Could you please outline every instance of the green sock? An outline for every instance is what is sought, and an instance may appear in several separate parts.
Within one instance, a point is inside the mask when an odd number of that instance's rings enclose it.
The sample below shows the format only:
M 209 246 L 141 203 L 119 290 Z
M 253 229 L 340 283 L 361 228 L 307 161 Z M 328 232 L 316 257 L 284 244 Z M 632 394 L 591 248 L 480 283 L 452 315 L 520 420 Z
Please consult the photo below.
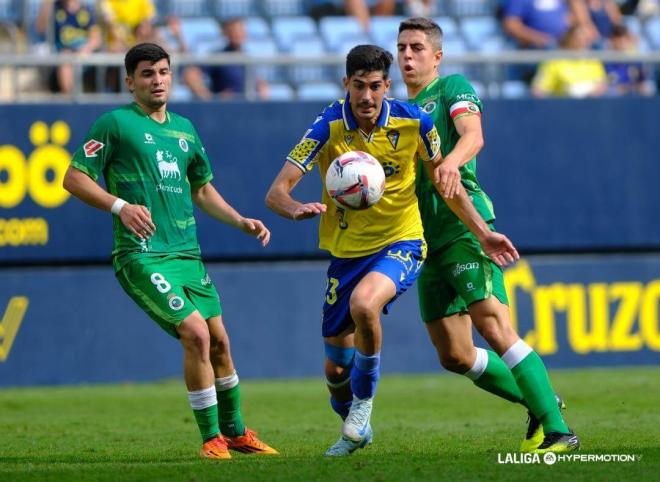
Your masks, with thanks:
M 568 433 L 569 430 L 561 415 L 546 369 L 540 357 L 522 340 L 518 340 L 502 357 L 505 363 L 509 366 L 530 410 L 540 421 L 543 426 L 545 433 L 554 432 Z
M 514 377 L 509 369 L 499 356 L 493 351 L 477 348 L 477 359 L 472 369 L 468 371 L 465 375 L 472 380 L 475 385 L 480 388 L 506 400 L 527 406 L 523 396 Z M 477 373 L 483 369 L 482 374 Z
M 240 389 L 238 383 L 238 378 L 235 374 L 229 377 L 216 379 L 216 384 L 218 403 L 219 424 L 222 434 L 229 437 L 239 436 L 245 434 L 245 428 L 240 409 Z M 233 387 L 222 389 L 227 384 L 224 380 L 235 377 L 236 384 Z M 231 384 L 235 380 L 231 380 Z
M 219 433 L 218 418 L 218 412 L 217 405 L 213 405 L 200 410 L 192 409 L 203 440 L 205 442 L 210 439 L 215 437 Z

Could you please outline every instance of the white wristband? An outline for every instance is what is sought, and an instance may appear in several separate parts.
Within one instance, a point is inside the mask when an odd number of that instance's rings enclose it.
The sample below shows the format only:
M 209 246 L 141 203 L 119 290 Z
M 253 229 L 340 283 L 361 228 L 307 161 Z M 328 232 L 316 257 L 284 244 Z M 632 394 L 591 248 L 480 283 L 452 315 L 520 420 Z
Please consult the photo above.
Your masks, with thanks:
M 127 203 L 126 201 L 120 198 L 117 198 L 114 202 L 111 208 L 111 212 L 116 215 L 120 215 L 119 214 L 121 210 Z

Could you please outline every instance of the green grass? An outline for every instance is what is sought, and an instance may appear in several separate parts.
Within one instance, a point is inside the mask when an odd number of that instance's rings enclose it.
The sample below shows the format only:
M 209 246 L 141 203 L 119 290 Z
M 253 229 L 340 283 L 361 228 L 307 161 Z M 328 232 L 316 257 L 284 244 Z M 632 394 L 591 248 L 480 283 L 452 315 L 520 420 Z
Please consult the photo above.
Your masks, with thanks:
M 526 427 L 525 410 L 480 391 L 464 378 L 450 375 L 388 376 L 381 381 L 372 420 L 375 433 L 374 445 L 345 459 L 324 459 L 321 454 L 339 436 L 339 419 L 331 412 L 322 380 L 242 381 L 243 410 L 247 423 L 282 454 L 277 457 L 235 455 L 231 461 L 209 461 L 196 458 L 200 443 L 182 382 L 0 390 L 0 480 L 98 480 L 275 481 L 326 481 L 493 480 L 550 480 L 593 481 L 650 480 L 660 474 L 658 429 L 660 422 L 658 407 L 660 367 L 557 371 L 551 374 L 555 388 L 568 403 L 567 421 L 582 438 L 582 454 L 634 454 L 642 457 L 640 461 L 625 463 L 606 462 L 508 465 L 497 463 L 498 453 L 515 452 Z

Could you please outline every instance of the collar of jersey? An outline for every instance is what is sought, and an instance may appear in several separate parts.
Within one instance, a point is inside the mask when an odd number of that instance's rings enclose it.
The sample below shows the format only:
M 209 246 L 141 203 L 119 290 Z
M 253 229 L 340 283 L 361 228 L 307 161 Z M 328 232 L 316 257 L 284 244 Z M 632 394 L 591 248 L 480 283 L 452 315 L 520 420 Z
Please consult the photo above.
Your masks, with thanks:
M 165 112 L 166 116 L 165 122 L 161 123 L 150 117 L 150 115 L 145 112 L 136 102 L 132 102 L 132 104 L 131 104 L 133 108 L 137 113 L 150 119 L 154 122 L 159 125 L 164 125 L 170 122 L 170 115 L 168 111 Z
M 422 96 L 427 94 L 431 88 L 437 84 L 440 80 L 440 76 L 436 76 L 436 77 L 433 81 L 423 88 L 413 100 L 417 100 L 421 98 Z
M 342 113 L 345 130 L 354 130 L 359 127 L 350 107 L 350 95 L 348 92 L 342 105 Z M 386 98 L 384 98 L 382 108 L 376 126 L 379 127 L 383 127 L 388 124 L 390 115 L 390 101 Z

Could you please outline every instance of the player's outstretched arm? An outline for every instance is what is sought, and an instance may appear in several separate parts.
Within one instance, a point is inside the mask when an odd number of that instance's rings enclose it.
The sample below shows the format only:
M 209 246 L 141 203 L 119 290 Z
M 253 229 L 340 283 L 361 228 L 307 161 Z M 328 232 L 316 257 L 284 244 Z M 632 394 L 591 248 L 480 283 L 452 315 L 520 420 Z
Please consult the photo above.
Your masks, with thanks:
M 327 208 L 325 204 L 316 202 L 310 203 L 302 203 L 292 198 L 290 194 L 293 189 L 304 175 L 301 170 L 289 162 L 286 162 L 272 184 L 266 196 L 265 200 L 267 207 L 276 213 L 284 217 L 295 220 L 301 220 L 311 218 L 321 214 L 325 212 Z
M 468 196 L 463 186 L 459 183 L 458 194 L 452 199 L 444 198 L 445 202 L 456 215 L 476 237 L 481 245 L 485 253 L 499 266 L 505 266 L 519 259 L 519 255 L 515 247 L 507 237 L 503 234 L 491 231 L 488 226 L 474 206 Z M 436 189 L 440 192 L 439 182 L 434 175 L 434 168 L 432 163 L 428 162 L 425 164 L 430 179 L 433 179 Z
M 210 216 L 222 222 L 238 228 L 243 232 L 257 238 L 264 247 L 269 243 L 270 237 L 270 232 L 260 219 L 246 218 L 241 215 L 228 203 L 224 199 L 211 183 L 207 183 L 201 186 L 192 188 L 191 191 L 193 200 L 197 206 Z
M 73 195 L 87 204 L 106 211 L 111 211 L 119 216 L 123 224 L 134 234 L 140 238 L 149 238 L 156 230 L 149 211 L 145 206 L 130 204 L 120 199 L 102 188 L 91 178 L 85 173 L 71 165 L 64 176 L 63 187 Z

